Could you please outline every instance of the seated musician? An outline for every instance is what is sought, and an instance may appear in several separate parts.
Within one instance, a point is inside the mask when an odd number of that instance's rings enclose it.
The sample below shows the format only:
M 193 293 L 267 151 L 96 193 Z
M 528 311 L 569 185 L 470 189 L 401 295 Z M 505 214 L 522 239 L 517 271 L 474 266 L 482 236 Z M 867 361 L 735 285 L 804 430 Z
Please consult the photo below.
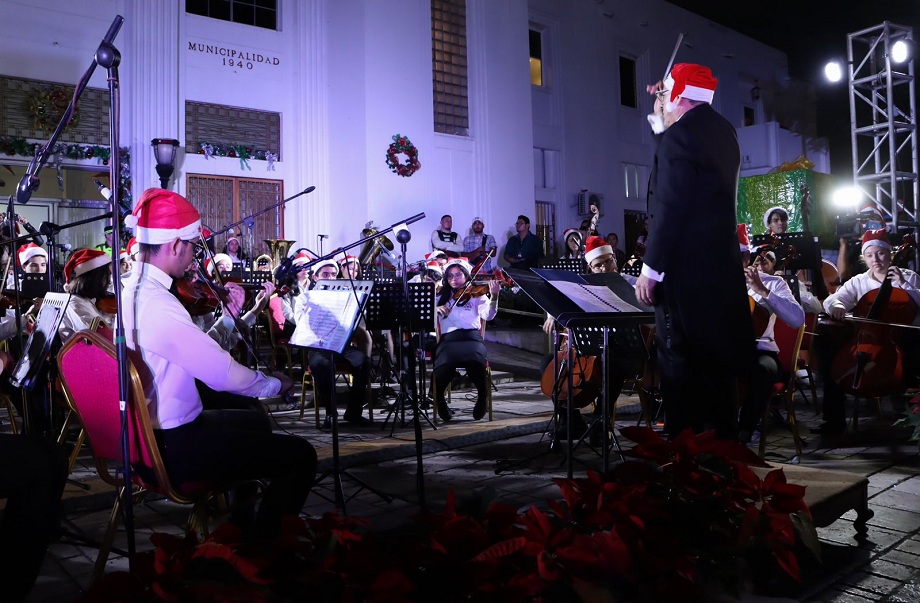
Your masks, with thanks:
M 360 280 L 362 272 L 359 260 L 356 256 L 350 255 L 346 255 L 344 258 L 340 259 L 338 263 L 340 268 L 340 278 L 347 280 Z
M 763 221 L 767 233 L 778 234 L 783 234 L 788 231 L 789 223 L 789 219 L 788 212 L 782 207 L 777 206 L 769 208 L 764 214 Z
M 920 305 L 920 278 L 915 272 L 892 265 L 892 247 L 888 240 L 887 230 L 883 228 L 864 232 L 862 239 L 862 259 L 868 271 L 850 278 L 833 294 L 824 300 L 824 309 L 833 319 L 842 320 L 848 313 L 853 311 L 864 295 L 881 287 L 887 277 L 893 287 L 904 290 L 915 304 Z M 819 346 L 824 381 L 823 416 L 825 423 L 816 429 L 821 434 L 841 435 L 846 429 L 845 409 L 845 394 L 841 386 L 830 377 L 830 369 L 840 342 L 829 336 L 815 338 Z M 904 375 L 915 379 L 918 371 L 917 363 L 920 358 L 920 344 L 917 337 L 913 332 L 905 330 L 901 337 L 901 347 L 906 349 L 904 355 Z M 920 314 L 914 319 L 913 324 L 920 324 Z
M 18 256 L 19 264 L 23 272 L 27 274 L 45 274 L 47 270 L 48 255 L 45 249 L 33 243 L 29 243 L 20 247 L 18 251 Z
M 469 295 L 454 300 L 454 295 L 462 292 L 470 281 L 472 267 L 463 257 L 449 260 L 445 270 L 442 288 L 436 303 L 440 337 L 434 361 L 433 377 L 435 385 L 435 401 L 438 414 L 446 422 L 452 420 L 453 414 L 445 401 L 445 393 L 457 368 L 464 368 L 477 389 L 478 394 L 472 417 L 477 420 L 485 415 L 488 392 L 486 380 L 486 348 L 480 331 L 483 321 L 491 320 L 496 316 L 500 283 L 494 280 L 490 281 L 488 287 L 488 296 L 473 297 Z
M 296 327 L 296 320 L 294 314 L 295 301 L 301 292 L 309 289 L 309 278 L 310 274 L 308 270 L 298 268 L 295 278 L 291 279 L 293 283 L 289 285 L 287 292 L 282 295 L 272 296 L 269 302 L 272 318 L 278 326 L 283 337 L 290 338 Z M 304 252 L 299 252 L 292 261 L 292 267 L 301 267 L 313 259 Z M 288 283 L 278 283 L 284 286 Z
M 229 255 L 218 253 L 213 256 L 206 264 L 206 269 L 209 276 L 213 277 L 214 275 L 215 267 L 222 275 L 233 270 L 233 262 Z
M 326 427 L 331 426 L 331 415 L 338 410 L 330 407 L 331 395 L 335 386 L 335 363 L 345 363 L 349 365 L 353 380 L 349 398 L 343 419 L 352 425 L 367 425 L 371 423 L 363 416 L 362 411 L 369 386 L 370 368 L 370 360 L 365 352 L 353 346 L 348 346 L 342 354 L 334 353 L 331 359 L 328 351 L 308 349 L 308 362 L 315 386 L 315 391 L 322 393 L 325 399 L 318 402 L 327 409 Z M 313 265 L 313 288 L 319 280 L 335 280 L 338 276 L 338 264 L 333 260 L 325 260 Z M 309 320 L 308 314 L 310 310 L 307 296 L 302 295 L 297 297 L 294 309 L 295 323 Z
M 95 303 L 107 293 L 111 279 L 111 258 L 99 249 L 82 249 L 74 252 L 65 265 L 63 271 L 65 282 L 64 289 L 71 294 L 66 310 L 59 329 L 63 340 L 75 332 L 90 328 L 96 318 L 114 329 L 115 316 L 101 311 Z
M 574 228 L 570 228 L 565 230 L 563 234 L 565 251 L 563 253 L 560 257 L 560 259 L 576 259 L 582 257 L 582 251 L 581 247 L 582 241 L 582 234 L 580 230 Z
M 747 399 L 743 401 L 739 419 L 739 441 L 745 444 L 751 441 L 751 437 L 764 413 L 764 409 L 769 400 L 773 384 L 781 379 L 781 369 L 778 362 L 778 348 L 774 339 L 774 326 L 777 319 L 781 320 L 790 327 L 797 328 L 804 324 L 805 312 L 782 277 L 772 274 L 773 264 L 756 261 L 748 267 L 750 254 L 745 225 L 739 225 L 739 239 L 741 243 L 744 271 L 748 289 L 748 294 L 765 313 L 767 320 L 764 330 L 760 333 L 755 332 L 757 353 L 755 363 L 750 375 Z M 758 257 L 768 257 L 759 253 Z M 743 237 L 741 231 L 743 226 L 744 230 Z
M 588 236 L 585 247 L 585 259 L 591 274 L 617 273 L 617 268 L 616 260 L 613 248 L 602 238 L 598 236 Z M 620 392 L 626 379 L 633 375 L 641 374 L 644 364 L 639 360 L 614 355 L 608 359 L 610 371 L 607 376 L 608 389 L 610 393 L 608 399 L 610 403 L 614 403 Z M 555 326 L 555 318 L 548 315 L 542 328 L 547 334 L 551 334 Z M 561 335 L 568 336 L 567 331 L 563 331 Z M 552 356 L 548 359 L 552 362 Z
M 756 267 L 763 273 L 782 277 L 785 272 L 776 270 L 777 261 L 775 253 L 769 245 L 762 245 L 755 250 L 751 264 Z M 823 312 L 823 307 L 822 302 L 811 293 L 810 286 L 800 280 L 799 294 L 801 304 L 805 312 L 816 314 Z
M 231 521 L 252 530 L 243 533 L 267 539 L 279 533 L 281 516 L 300 512 L 315 478 L 316 454 L 311 444 L 301 437 L 273 433 L 265 414 L 257 411 L 204 409 L 195 384 L 196 378 L 216 391 L 263 397 L 286 394 L 294 383 L 282 373 L 270 375 L 244 367 L 192 323 L 188 312 L 172 293 L 175 279 L 182 277 L 194 257 L 201 233 L 200 214 L 183 196 L 161 189 L 149 189 L 143 193 L 125 224 L 134 228 L 140 247 L 138 264 L 122 293 L 123 318 L 128 347 L 138 352 L 150 371 L 151 380 L 144 383 L 155 434 L 170 479 L 176 484 L 199 482 L 233 483 L 248 480 L 269 480 L 253 523 L 254 496 L 232 497 Z

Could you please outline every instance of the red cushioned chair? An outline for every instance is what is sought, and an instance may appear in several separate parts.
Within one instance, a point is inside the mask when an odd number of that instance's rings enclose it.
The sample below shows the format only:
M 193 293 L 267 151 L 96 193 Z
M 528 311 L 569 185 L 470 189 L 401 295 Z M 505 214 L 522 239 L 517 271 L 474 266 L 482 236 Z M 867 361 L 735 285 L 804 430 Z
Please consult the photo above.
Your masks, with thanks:
M 57 358 L 62 387 L 68 404 L 76 414 L 88 438 L 99 476 L 117 489 L 117 495 L 96 562 L 94 575 L 97 579 L 102 575 L 117 525 L 123 491 L 123 479 L 116 472 L 122 461 L 121 434 L 116 352 L 111 338 L 87 329 L 74 334 L 61 349 Z M 155 439 L 147 407 L 143 383 L 149 377 L 146 364 L 133 353 L 129 353 L 128 376 L 129 380 L 128 413 L 129 451 L 133 482 L 139 488 L 134 494 L 156 492 L 177 503 L 194 505 L 186 530 L 207 534 L 207 503 L 213 496 L 222 494 L 223 489 L 212 483 L 190 483 L 175 485 L 170 482 Z
M 777 317 L 774 326 L 774 340 L 779 349 L 778 360 L 782 379 L 773 384 L 771 400 L 780 397 L 785 400 L 787 412 L 787 421 L 792 432 L 797 456 L 801 454 L 801 440 L 799 435 L 793 400 L 795 390 L 797 361 L 805 328 L 805 324 L 797 328 L 790 327 Z M 769 412 L 771 404 L 766 404 L 762 421 L 763 431 L 761 435 L 759 447 L 759 454 L 762 458 L 765 454 L 766 436 L 766 428 L 768 424 Z

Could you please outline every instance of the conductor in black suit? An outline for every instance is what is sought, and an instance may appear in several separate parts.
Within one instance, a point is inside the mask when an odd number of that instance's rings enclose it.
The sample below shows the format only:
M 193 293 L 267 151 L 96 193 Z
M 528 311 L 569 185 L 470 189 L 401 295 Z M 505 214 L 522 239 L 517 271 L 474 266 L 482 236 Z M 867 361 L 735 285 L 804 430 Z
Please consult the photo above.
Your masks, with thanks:
M 691 64 L 676 64 L 664 82 L 648 88 L 656 96 L 655 111 L 648 118 L 660 138 L 648 189 L 649 241 L 636 291 L 639 302 L 655 306 L 658 355 L 667 432 L 672 438 L 688 427 L 698 432 L 714 428 L 721 439 L 736 438 L 736 381 L 753 366 L 753 330 L 743 274 L 737 269 L 741 262 L 736 226 L 736 198 L 740 166 L 740 152 L 734 127 L 711 107 L 717 81 L 707 67 Z

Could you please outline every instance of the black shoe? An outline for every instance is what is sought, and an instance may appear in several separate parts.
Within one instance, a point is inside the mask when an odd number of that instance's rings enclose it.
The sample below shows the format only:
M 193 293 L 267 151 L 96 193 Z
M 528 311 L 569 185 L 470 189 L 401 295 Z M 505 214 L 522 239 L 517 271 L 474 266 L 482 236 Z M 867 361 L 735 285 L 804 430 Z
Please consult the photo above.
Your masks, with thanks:
M 368 426 L 372 425 L 371 421 L 360 414 L 353 415 L 346 413 L 343 417 L 345 421 L 349 423 L 349 425 L 354 426 Z
M 446 423 L 451 421 L 453 417 L 453 411 L 447 406 L 446 401 L 436 406 L 438 414 L 442 421 Z
M 486 395 L 479 395 L 479 396 L 473 410 L 473 416 L 474 420 L 479 420 L 483 418 L 485 414 L 486 410 L 487 403 L 487 399 Z
M 329 414 L 325 418 L 323 423 L 321 429 L 328 430 L 332 428 L 332 418 Z

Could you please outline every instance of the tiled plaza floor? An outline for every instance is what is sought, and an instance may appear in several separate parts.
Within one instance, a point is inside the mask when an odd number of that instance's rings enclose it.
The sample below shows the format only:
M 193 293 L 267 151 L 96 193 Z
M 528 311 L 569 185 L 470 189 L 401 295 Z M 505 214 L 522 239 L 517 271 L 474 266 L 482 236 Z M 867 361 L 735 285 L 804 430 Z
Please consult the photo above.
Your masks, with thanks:
M 886 401 L 880 419 L 866 406 L 858 431 L 831 445 L 807 434 L 800 466 L 854 473 L 869 478 L 870 507 L 874 512 L 866 542 L 854 540 L 853 512 L 819 531 L 824 563 L 805 563 L 803 582 L 785 586 L 781 595 L 757 600 L 838 601 L 920 601 L 920 461 L 917 444 L 906 442 L 906 431 L 890 428 L 897 414 Z M 439 512 L 450 489 L 469 506 L 497 499 L 518 507 L 559 497 L 552 479 L 566 475 L 565 456 L 551 449 L 547 429 L 551 407 L 534 380 L 502 378 L 494 395 L 496 424 L 472 421 L 470 391 L 459 389 L 454 392 L 454 405 L 460 412 L 448 430 L 423 425 L 425 492 L 429 509 Z M 353 475 L 394 498 L 390 503 L 346 477 L 343 482 L 348 514 L 367 517 L 377 529 L 399 526 L 419 512 L 412 425 L 395 429 L 394 437 L 376 427 L 357 430 L 343 427 L 340 443 L 363 453 L 361 464 L 350 468 Z M 89 586 L 96 549 L 65 538 L 50 547 L 40 578 L 28 600 L 36 602 L 72 601 Z M 98 540 L 108 519 L 111 494 L 92 478 L 89 455 L 82 456 L 74 480 L 90 484 L 96 494 L 88 495 L 68 485 L 65 527 Z M 156 530 L 181 534 L 189 510 L 162 500 L 149 500 L 134 506 L 137 549 L 150 550 L 149 535 Z M 330 433 L 315 428 L 310 408 L 302 421 L 298 409 L 275 409 L 278 427 L 309 439 L 320 450 L 321 463 L 329 466 Z M 786 461 L 795 454 L 789 432 L 778 428 L 768 435 L 768 460 Z M 335 508 L 328 479 L 311 493 L 303 512 L 315 517 Z M 539 357 L 516 350 L 495 350 L 493 345 L 489 354 L 506 354 L 519 360 L 522 374 L 532 375 Z M 584 445 L 576 451 L 575 475 L 582 475 L 585 467 L 601 468 L 600 458 Z M 618 426 L 637 424 L 639 408 L 634 398 L 621 398 Z M 820 422 L 810 405 L 797 396 L 802 433 Z M 127 568 L 127 559 L 113 552 L 106 571 Z M 500 461 L 515 461 L 507 471 L 495 472 Z M 124 531 L 119 532 L 115 547 L 125 548 Z

